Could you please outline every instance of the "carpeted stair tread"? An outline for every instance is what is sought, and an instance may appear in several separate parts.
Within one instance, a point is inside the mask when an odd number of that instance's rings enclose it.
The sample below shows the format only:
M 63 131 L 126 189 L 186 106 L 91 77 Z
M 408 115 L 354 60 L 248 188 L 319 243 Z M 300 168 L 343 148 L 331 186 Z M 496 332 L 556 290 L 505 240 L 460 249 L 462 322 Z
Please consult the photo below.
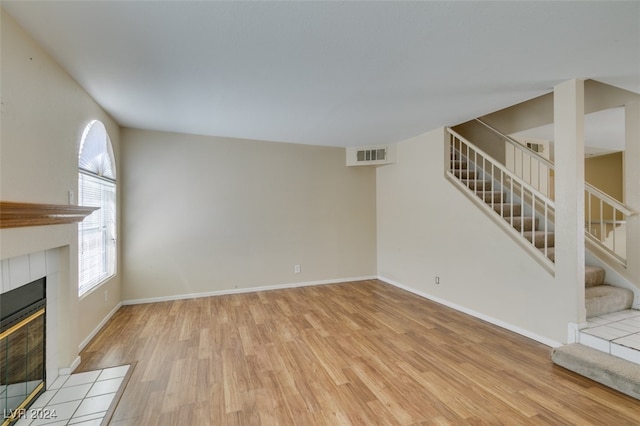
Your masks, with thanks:
M 510 218 L 512 216 L 521 216 L 521 205 L 517 204 L 503 203 L 495 204 L 494 203 L 493 207 L 496 212 L 506 218 Z
M 463 160 L 451 160 L 451 169 L 454 170 L 463 169 L 467 169 L 468 167 L 468 162 Z
M 487 191 L 491 189 L 492 185 L 491 181 L 481 180 L 476 180 L 478 179 L 474 180 L 462 181 L 472 190 L 477 190 L 475 191 L 482 190 Z
M 522 228 L 524 227 L 524 231 L 531 231 L 538 228 L 537 227 L 539 223 L 539 219 L 535 218 L 535 221 L 533 218 L 529 217 L 522 218 L 521 216 L 510 218 L 512 217 L 504 217 L 516 230 L 521 231 L 523 230 Z
M 548 258 L 553 262 L 555 262 L 555 248 L 553 247 L 549 247 L 551 248 L 547 248 L 547 253 L 546 253 Z
M 588 287 L 585 290 L 585 297 L 586 317 L 590 318 L 620 311 L 630 309 L 633 303 L 634 297 L 633 291 L 624 288 L 605 284 Z
M 555 364 L 589 378 L 604 385 L 617 390 L 636 399 L 640 399 L 640 365 L 624 360 L 577 343 L 559 347 L 552 349 L 551 358 Z
M 476 191 L 476 195 L 484 201 L 488 203 L 502 203 L 504 200 L 504 193 L 500 191 Z
M 529 241 L 533 243 L 536 248 L 553 247 L 555 242 L 554 238 L 555 234 L 553 232 L 535 231 L 527 231 L 523 233 L 524 237 Z
M 545 255 L 546 252 L 547 259 L 548 258 L 553 262 L 555 262 L 555 248 L 553 247 L 547 247 L 545 252 L 545 248 L 543 247 L 539 248 L 538 248 L 543 255 Z
M 468 179 L 475 180 L 477 175 L 475 171 L 468 170 L 464 169 L 454 169 L 453 172 L 455 176 L 461 179 Z
M 602 267 L 587 265 L 585 267 L 585 287 L 590 287 L 604 284 L 605 280 L 605 271 Z

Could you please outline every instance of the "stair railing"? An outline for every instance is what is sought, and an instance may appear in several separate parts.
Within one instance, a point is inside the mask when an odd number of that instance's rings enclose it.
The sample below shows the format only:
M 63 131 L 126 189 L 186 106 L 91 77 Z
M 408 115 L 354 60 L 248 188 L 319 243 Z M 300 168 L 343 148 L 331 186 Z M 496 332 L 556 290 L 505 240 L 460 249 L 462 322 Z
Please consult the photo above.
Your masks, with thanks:
M 554 187 L 552 171 L 554 170 L 554 163 L 536 152 L 523 145 L 511 137 L 501 132 L 479 118 L 474 120 L 501 138 L 505 143 L 505 162 L 509 163 L 513 171 L 525 181 L 550 198 L 554 198 L 553 193 Z
M 553 273 L 554 263 L 550 260 L 552 244 L 548 238 L 549 232 L 553 230 L 553 221 L 555 206 L 553 201 L 488 154 L 448 127 L 449 139 L 445 147 L 446 177 L 450 180 L 492 218 L 511 236 L 529 250 L 533 257 Z M 502 200 L 499 195 L 497 202 L 493 194 L 496 191 L 510 194 L 509 201 Z M 528 220 L 533 224 L 532 231 L 525 231 L 525 224 Z M 491 190 L 486 191 L 485 181 L 490 181 Z M 519 212 L 514 206 L 520 204 Z M 536 232 L 536 222 L 540 231 Z M 478 191 L 478 184 L 483 187 Z
M 585 183 L 585 238 L 597 249 L 606 254 L 622 266 L 627 267 L 625 226 L 628 217 L 638 214 L 633 209 L 586 182 Z M 553 172 L 555 168 L 554 163 L 505 134 L 480 119 L 475 120 L 501 138 L 507 146 L 512 146 L 512 163 L 514 173 L 550 198 L 554 199 L 554 191 Z
M 587 241 L 591 243 L 621 265 L 626 268 L 627 263 L 626 252 L 626 222 L 628 217 L 638 214 L 637 212 L 593 186 L 585 182 L 585 236 Z

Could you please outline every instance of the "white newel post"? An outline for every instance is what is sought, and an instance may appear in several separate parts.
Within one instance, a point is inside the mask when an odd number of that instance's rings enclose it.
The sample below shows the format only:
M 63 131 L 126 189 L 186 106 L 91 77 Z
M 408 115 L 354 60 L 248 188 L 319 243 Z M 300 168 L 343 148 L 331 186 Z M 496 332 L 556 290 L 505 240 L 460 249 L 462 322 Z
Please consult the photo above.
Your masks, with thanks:
M 556 204 L 555 245 L 556 280 L 558 295 L 565 302 L 569 321 L 579 324 L 586 320 L 584 288 L 585 255 L 584 236 L 584 80 L 571 80 L 554 87 L 554 112 L 555 170 L 555 200 Z

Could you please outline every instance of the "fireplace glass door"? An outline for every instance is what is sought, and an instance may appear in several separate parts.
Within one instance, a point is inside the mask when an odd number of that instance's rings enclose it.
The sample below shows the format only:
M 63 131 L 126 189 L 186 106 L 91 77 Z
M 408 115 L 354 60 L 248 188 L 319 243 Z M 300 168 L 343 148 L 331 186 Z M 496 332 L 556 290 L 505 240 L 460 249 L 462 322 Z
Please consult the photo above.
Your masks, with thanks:
M 11 292 L 0 295 L 2 299 L 3 317 L 0 330 L 0 408 L 3 414 L 2 425 L 8 424 L 20 417 L 20 411 L 28 407 L 44 389 L 45 383 L 45 313 L 46 299 L 32 300 L 33 294 L 44 295 L 44 282 L 41 289 L 24 290 L 17 296 Z M 26 301 L 27 306 L 17 307 L 18 300 Z M 10 316 L 4 317 L 7 311 L 13 311 Z

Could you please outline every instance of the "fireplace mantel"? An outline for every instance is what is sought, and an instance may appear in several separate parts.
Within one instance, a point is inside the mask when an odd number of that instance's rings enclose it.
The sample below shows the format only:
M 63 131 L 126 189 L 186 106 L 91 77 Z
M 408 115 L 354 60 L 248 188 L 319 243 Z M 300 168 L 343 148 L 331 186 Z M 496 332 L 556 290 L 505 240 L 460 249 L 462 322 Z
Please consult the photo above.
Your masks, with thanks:
M 29 203 L 0 201 L 0 228 L 10 228 L 36 226 L 64 224 L 68 224 L 80 222 L 99 207 L 91 207 L 67 205 Z

